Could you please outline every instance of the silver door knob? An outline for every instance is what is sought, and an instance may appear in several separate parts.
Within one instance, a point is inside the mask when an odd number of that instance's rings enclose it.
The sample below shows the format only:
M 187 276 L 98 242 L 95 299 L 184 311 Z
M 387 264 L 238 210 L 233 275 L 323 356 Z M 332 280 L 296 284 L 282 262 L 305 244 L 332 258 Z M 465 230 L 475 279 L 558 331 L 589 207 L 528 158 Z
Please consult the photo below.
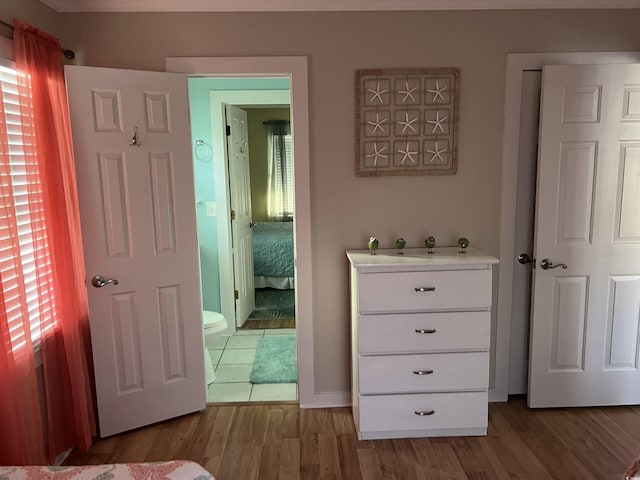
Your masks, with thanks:
M 550 269 L 554 269 L 560 267 L 564 269 L 567 269 L 567 265 L 563 263 L 553 264 L 553 263 L 550 259 L 546 258 L 540 262 L 540 267 L 545 270 Z
M 117 285 L 119 284 L 118 280 L 114 279 L 107 279 L 103 276 L 99 275 L 96 275 L 92 278 L 91 283 L 95 288 L 100 288 L 110 284 Z
M 524 264 L 533 263 L 534 261 L 527 253 L 523 253 L 518 256 L 518 261 L 520 264 Z

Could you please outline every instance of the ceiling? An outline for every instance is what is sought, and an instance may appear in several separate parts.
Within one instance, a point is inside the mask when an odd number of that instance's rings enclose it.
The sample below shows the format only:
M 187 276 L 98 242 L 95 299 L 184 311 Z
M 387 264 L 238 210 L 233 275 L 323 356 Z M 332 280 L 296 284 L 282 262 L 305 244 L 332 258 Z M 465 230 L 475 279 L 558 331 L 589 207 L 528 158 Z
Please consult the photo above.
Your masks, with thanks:
M 523 9 L 607 9 L 640 8 L 640 0 L 267 0 L 56 0 L 40 0 L 45 4 L 59 12 L 205 12 L 255 12 L 278 11 L 394 11 L 446 10 Z

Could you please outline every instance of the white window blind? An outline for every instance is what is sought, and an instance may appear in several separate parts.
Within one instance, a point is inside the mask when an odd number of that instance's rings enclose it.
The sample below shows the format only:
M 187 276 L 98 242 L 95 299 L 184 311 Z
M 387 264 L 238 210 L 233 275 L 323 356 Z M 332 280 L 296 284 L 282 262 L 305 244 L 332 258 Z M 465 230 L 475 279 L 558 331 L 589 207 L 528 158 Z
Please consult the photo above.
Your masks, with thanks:
M 292 139 L 292 135 L 284 135 L 284 145 L 286 162 L 284 175 L 283 175 L 281 162 L 276 162 L 276 179 L 275 192 L 277 204 L 282 205 L 283 211 L 275 212 L 279 215 L 284 215 L 289 216 L 293 215 L 294 209 L 294 179 L 293 164 Z M 277 158 L 281 158 L 280 143 L 276 142 L 275 149 Z
M 41 186 L 39 182 L 28 183 L 27 169 L 35 160 L 33 156 L 33 116 L 31 108 L 27 108 L 27 122 L 23 120 L 20 109 L 17 71 L 12 68 L 0 65 L 0 81 L 9 153 L 8 160 L 11 174 L 10 179 L 12 189 L 20 255 L 15 259 L 14 250 L 9 246 L 17 240 L 12 238 L 13 232 L 8 217 L 0 218 L 0 271 L 12 345 L 14 350 L 21 348 L 26 344 L 26 333 L 23 328 L 24 302 L 28 313 L 31 337 L 33 344 L 38 345 L 41 332 L 53 327 L 51 280 L 52 275 L 44 226 L 42 221 L 43 201 Z M 44 240 L 37 245 L 34 241 L 34 232 L 42 232 Z M 30 95 L 27 94 L 22 103 L 30 106 Z M 37 269 L 37 258 L 41 268 Z M 20 291 L 24 288 L 24 296 Z

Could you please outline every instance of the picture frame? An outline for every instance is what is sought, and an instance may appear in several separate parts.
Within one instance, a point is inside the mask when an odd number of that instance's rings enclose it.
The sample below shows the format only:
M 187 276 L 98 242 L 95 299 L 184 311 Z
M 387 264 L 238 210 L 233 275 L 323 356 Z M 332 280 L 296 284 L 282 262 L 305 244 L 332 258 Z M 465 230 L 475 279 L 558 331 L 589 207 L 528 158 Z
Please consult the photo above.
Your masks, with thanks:
M 391 69 L 363 69 L 355 71 L 355 120 L 356 140 L 355 176 L 413 175 L 449 175 L 457 173 L 457 151 L 460 72 L 458 68 L 395 68 Z

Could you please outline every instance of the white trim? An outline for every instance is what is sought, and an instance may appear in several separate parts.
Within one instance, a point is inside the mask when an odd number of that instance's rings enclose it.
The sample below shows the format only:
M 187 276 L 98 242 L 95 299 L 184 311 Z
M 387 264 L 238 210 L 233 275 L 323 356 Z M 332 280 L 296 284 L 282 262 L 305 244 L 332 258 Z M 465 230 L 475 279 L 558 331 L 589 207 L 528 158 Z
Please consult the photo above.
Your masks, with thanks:
M 200 12 L 210 11 L 219 12 L 294 11 L 412 11 L 435 10 L 502 10 L 525 9 L 603 9 L 636 8 L 640 7 L 640 1 L 636 0 L 271 0 L 267 1 L 263 0 L 132 0 L 42 0 L 42 2 L 59 12 L 145 11 Z
M 349 392 L 314 392 L 314 396 L 307 398 L 303 403 L 302 396 L 300 400 L 300 408 L 323 408 L 346 407 L 351 406 L 351 396 Z
M 309 105 L 307 57 L 299 56 L 284 57 L 178 57 L 166 59 L 166 71 L 179 72 L 201 76 L 289 77 L 291 84 L 291 121 L 293 128 L 295 163 L 295 193 L 296 209 L 295 232 L 296 294 L 296 327 L 298 352 L 299 388 L 299 403 L 303 406 L 324 406 L 322 393 L 316 395 L 315 388 L 313 321 L 313 301 L 311 235 L 310 157 L 309 136 Z
M 505 78 L 505 94 L 501 194 L 501 222 L 500 253 L 496 342 L 495 383 L 494 389 L 490 391 L 490 401 L 506 401 L 508 395 L 510 335 L 511 331 L 512 285 L 516 253 L 514 249 L 515 231 L 517 227 L 516 210 L 516 195 L 518 168 L 518 148 L 519 144 L 522 74 L 523 70 L 541 69 L 544 64 L 595 64 L 618 63 L 640 63 L 640 52 L 581 52 L 579 53 L 542 53 L 508 54 Z
M 224 124 L 224 105 L 289 105 L 291 100 L 290 91 L 274 90 L 250 91 L 210 91 L 209 95 L 210 103 L 212 135 L 212 148 L 213 152 L 217 215 L 218 260 L 219 264 L 221 312 L 228 321 L 228 327 L 225 333 L 230 334 L 236 330 L 235 302 L 233 298 L 234 282 L 234 275 L 232 258 L 228 254 L 231 250 L 232 237 L 230 225 L 230 193 L 227 187 L 229 177 L 226 148 L 226 142 Z

